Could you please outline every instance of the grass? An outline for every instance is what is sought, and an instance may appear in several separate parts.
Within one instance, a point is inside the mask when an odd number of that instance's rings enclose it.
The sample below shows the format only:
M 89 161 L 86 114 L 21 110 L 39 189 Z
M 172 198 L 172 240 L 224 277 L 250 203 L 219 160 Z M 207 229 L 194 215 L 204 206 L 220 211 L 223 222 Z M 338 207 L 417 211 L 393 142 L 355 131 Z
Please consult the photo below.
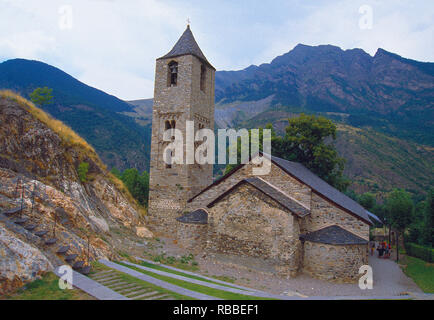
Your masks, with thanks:
M 98 157 L 93 147 L 91 146 L 81 137 L 73 130 L 62 122 L 53 118 L 45 112 L 39 108 L 35 106 L 32 102 L 28 100 L 16 93 L 10 90 L 0 90 L 0 97 L 14 101 L 30 113 L 37 119 L 46 125 L 52 130 L 57 133 L 64 143 L 68 146 L 75 146 L 82 150 L 87 155 L 92 159 L 103 166 L 102 161 Z
M 404 265 L 403 270 L 406 275 L 413 279 L 416 284 L 426 293 L 434 293 L 434 264 L 426 262 L 420 259 L 413 257 L 405 255 L 400 257 L 400 264 Z
M 145 288 L 148 288 L 163 294 L 167 294 L 174 298 L 178 300 L 194 300 L 193 298 L 179 294 L 173 292 L 136 278 L 124 273 L 117 271 L 106 266 L 98 262 L 92 262 L 92 271 L 89 275 L 90 278 L 98 272 L 106 270 L 111 270 L 116 272 L 123 281 L 133 284 L 139 285 Z M 111 289 L 113 290 L 117 292 L 117 290 Z
M 225 286 L 231 288 L 238 289 L 240 289 L 229 285 L 222 284 L 199 276 L 192 275 L 182 272 L 170 269 L 163 266 L 159 265 L 152 264 L 144 261 L 140 261 L 139 263 L 144 266 L 150 268 L 170 273 L 189 278 L 206 282 L 211 283 L 218 285 Z M 226 277 L 225 276 L 225 280 L 221 280 L 226 282 Z
M 4 299 L 17 300 L 94 300 L 93 297 L 80 290 L 76 288 L 63 290 L 59 288 L 59 278 L 55 274 L 50 272 L 46 274 L 40 279 L 39 279 L 27 284 L 23 287 L 19 289 L 14 293 L 10 295 L 5 296 Z
M 191 255 L 183 256 L 179 259 L 173 256 L 166 256 L 164 253 L 159 255 L 153 255 L 145 251 L 144 253 L 148 259 L 159 263 L 185 270 L 194 272 L 199 270 L 198 264 L 195 260 L 193 255 Z M 155 240 L 160 243 L 160 239 L 156 238 Z
M 146 271 L 136 267 L 125 264 L 121 262 L 117 263 L 121 265 L 142 273 L 157 279 L 179 286 L 189 290 L 197 292 L 218 298 L 229 300 L 275 300 L 259 297 L 240 294 L 221 290 L 212 288 L 206 286 L 195 284 L 181 280 L 176 279 L 169 277 L 156 274 L 152 272 Z

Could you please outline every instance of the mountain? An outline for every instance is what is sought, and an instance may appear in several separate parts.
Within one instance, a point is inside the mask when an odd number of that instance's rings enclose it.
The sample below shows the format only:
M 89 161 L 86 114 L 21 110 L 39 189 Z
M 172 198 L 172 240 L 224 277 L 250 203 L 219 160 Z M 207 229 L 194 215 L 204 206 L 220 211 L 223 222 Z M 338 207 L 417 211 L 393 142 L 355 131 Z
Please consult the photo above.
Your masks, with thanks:
M 119 253 L 128 252 L 132 255 L 138 253 L 139 244 L 144 242 L 138 235 L 151 234 L 144 225 L 144 220 L 139 207 L 121 182 L 109 173 L 91 146 L 68 127 L 39 110 L 23 98 L 8 91 L 0 91 L 0 272 L 0 296 L 8 293 L 58 266 L 67 264 L 63 256 L 55 253 L 61 246 L 69 246 L 67 254 L 77 254 L 75 262 L 105 258 L 120 258 Z M 89 164 L 85 183 L 79 175 L 77 168 L 84 162 Z M 38 237 L 36 232 L 46 230 L 46 237 Z M 15 213 L 9 209 L 20 208 L 23 204 L 23 211 Z M 27 219 L 24 223 L 15 223 L 18 218 Z M 49 239 L 55 239 L 55 243 L 45 243 Z
M 334 118 L 356 127 L 370 127 L 388 134 L 420 143 L 434 146 L 434 63 L 420 62 L 403 58 L 380 48 L 373 58 L 361 49 L 343 50 L 332 45 L 308 46 L 299 44 L 291 51 L 274 59 L 271 63 L 254 66 L 238 71 L 221 71 L 216 73 L 216 91 L 217 113 L 222 125 L 226 124 L 237 125 L 238 119 L 245 120 L 267 110 L 290 112 L 325 113 Z M 248 108 L 253 103 L 256 108 Z
M 43 106 L 43 109 L 56 118 L 64 122 L 89 142 L 95 149 L 103 161 L 110 167 L 116 167 L 120 169 L 135 167 L 141 170 L 147 169 L 149 164 L 149 152 L 150 128 L 138 125 L 132 118 L 122 114 L 134 111 L 133 106 L 113 96 L 91 87 L 81 82 L 57 68 L 41 62 L 21 59 L 14 59 L 0 63 L 0 88 L 13 90 L 26 97 L 36 88 L 46 86 L 52 88 L 54 97 L 51 104 Z

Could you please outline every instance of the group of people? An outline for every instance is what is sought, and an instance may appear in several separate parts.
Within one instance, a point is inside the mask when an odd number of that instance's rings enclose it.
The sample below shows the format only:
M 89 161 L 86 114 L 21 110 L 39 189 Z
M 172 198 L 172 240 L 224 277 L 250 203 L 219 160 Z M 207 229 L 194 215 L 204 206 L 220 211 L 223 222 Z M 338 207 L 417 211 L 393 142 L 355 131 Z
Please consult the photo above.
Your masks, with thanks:
M 373 256 L 374 255 L 375 247 L 378 252 L 378 257 L 381 258 L 390 258 L 391 252 L 392 252 L 390 242 L 389 244 L 385 241 L 381 242 L 372 242 L 371 247 L 371 256 Z

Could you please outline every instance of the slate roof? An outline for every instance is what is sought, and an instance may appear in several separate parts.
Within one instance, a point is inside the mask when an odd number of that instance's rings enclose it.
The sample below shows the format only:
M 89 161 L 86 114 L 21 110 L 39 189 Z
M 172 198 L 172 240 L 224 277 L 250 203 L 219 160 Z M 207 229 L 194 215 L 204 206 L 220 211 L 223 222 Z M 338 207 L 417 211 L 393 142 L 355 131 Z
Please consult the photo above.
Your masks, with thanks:
M 372 222 L 369 217 L 368 211 L 356 202 L 327 183 L 305 167 L 299 163 L 286 160 L 273 156 L 271 157 L 271 161 L 283 170 L 301 182 L 309 186 L 313 191 L 336 204 L 351 214 L 359 218 L 372 226 Z M 246 164 L 241 164 L 236 168 L 234 169 L 228 174 L 222 178 L 212 183 L 187 201 L 190 202 L 198 196 L 226 179 L 244 166 Z M 270 156 L 261 152 L 259 155 Z
M 194 37 L 190 29 L 189 24 L 186 29 L 180 38 L 176 43 L 170 52 L 163 56 L 157 59 L 164 59 L 176 57 L 184 55 L 191 55 L 195 56 L 203 62 L 215 70 L 215 68 L 210 64 L 201 50 Z
M 300 235 L 300 240 L 302 240 L 319 243 L 337 245 L 344 245 L 367 244 L 368 241 L 340 227 L 336 225 L 333 225 L 307 234 Z
M 202 209 L 198 209 L 196 210 L 191 212 L 183 215 L 175 219 L 178 221 L 183 223 L 200 224 L 207 224 L 208 222 L 208 214 L 206 210 Z
M 236 188 L 242 184 L 247 183 L 271 198 L 290 211 L 300 217 L 304 217 L 310 213 L 309 209 L 300 204 L 299 202 L 287 195 L 286 195 L 265 181 L 259 178 L 255 177 L 252 177 L 244 179 L 230 188 L 208 204 L 207 207 L 211 207 L 215 204 L 226 195 Z
M 366 210 L 356 202 L 330 185 L 315 174 L 299 163 L 285 160 L 277 157 L 271 156 L 272 161 L 288 173 L 292 175 L 299 180 L 310 187 L 321 195 L 358 216 L 370 224 L 372 223 Z

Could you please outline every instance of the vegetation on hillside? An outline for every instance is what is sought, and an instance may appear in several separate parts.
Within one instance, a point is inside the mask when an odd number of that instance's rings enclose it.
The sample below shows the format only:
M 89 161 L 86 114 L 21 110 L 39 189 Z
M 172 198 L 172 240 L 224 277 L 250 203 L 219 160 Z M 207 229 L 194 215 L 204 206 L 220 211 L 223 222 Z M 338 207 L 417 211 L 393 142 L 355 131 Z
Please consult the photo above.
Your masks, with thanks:
M 141 175 L 136 168 L 127 169 L 122 172 L 120 172 L 117 168 L 113 168 L 111 171 L 112 174 L 122 181 L 129 191 L 133 197 L 137 200 L 140 205 L 147 207 L 148 202 L 149 190 L 149 174 L 144 170 Z

